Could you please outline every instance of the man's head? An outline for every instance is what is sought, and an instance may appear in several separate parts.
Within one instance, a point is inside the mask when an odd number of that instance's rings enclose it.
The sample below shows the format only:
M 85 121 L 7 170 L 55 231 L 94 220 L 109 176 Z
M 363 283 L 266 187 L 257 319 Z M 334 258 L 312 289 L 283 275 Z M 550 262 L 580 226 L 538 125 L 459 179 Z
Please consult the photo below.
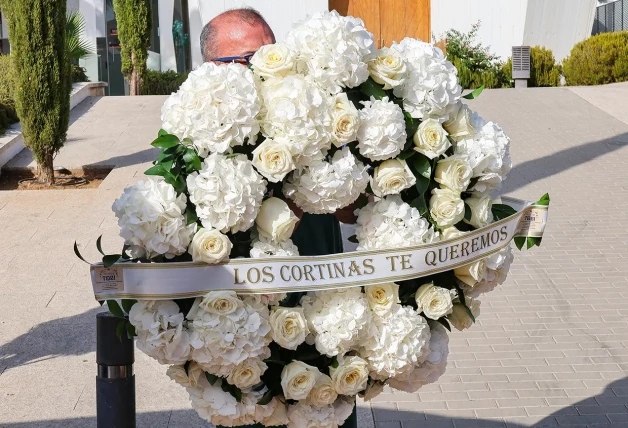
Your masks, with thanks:
M 239 56 L 243 56 L 255 53 L 263 45 L 275 43 L 275 37 L 270 27 L 261 15 L 252 8 L 241 8 L 227 11 L 217 16 L 208 23 L 203 29 L 200 37 L 202 54 L 205 62 L 211 61 L 216 58 Z

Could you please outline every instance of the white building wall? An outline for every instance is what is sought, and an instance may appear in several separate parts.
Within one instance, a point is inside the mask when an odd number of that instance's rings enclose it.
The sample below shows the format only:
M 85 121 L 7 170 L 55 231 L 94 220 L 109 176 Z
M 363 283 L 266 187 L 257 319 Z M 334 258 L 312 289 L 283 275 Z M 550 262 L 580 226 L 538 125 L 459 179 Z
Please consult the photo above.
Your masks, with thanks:
M 539 45 L 551 49 L 557 61 L 566 58 L 575 44 L 591 36 L 597 0 L 529 0 L 526 17 L 525 29 L 523 39 L 523 44 L 533 46 Z
M 444 38 L 445 32 L 452 28 L 465 33 L 469 31 L 472 25 L 481 21 L 477 39 L 485 45 L 490 46 L 490 51 L 503 59 L 511 55 L 511 46 L 516 45 L 521 45 L 523 39 L 526 11 L 528 0 L 431 0 L 431 9 L 432 41 L 436 42 Z
M 555 57 L 559 61 L 568 55 L 574 44 L 590 36 L 597 0 L 431 0 L 432 10 L 431 14 L 433 41 L 440 41 L 446 31 L 452 28 L 467 33 L 475 22 L 482 21 L 478 36 L 479 41 L 504 60 L 511 55 L 511 47 L 517 45 L 544 46 L 553 50 Z

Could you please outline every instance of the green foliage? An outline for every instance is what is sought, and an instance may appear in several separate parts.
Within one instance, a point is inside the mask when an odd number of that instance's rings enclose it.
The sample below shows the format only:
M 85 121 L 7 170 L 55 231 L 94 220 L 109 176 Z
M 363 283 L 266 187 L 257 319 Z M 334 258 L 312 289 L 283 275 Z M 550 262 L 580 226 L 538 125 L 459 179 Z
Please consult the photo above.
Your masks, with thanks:
M 172 70 L 164 72 L 159 71 L 147 70 L 146 74 L 141 87 L 141 95 L 169 95 L 172 93 L 177 91 L 183 82 L 187 79 L 188 75 L 187 73 L 178 73 Z
M 71 64 L 71 73 L 72 81 L 73 83 L 78 82 L 89 82 L 89 79 L 86 73 L 86 68 L 82 67 L 77 64 Z
M 511 87 L 510 78 L 503 65 L 499 64 L 496 64 L 485 70 L 479 71 L 473 71 L 467 68 L 461 60 L 457 58 L 451 58 L 452 62 L 458 71 L 458 78 L 461 86 L 466 89 L 475 89 L 483 86 L 486 88 L 494 88 Z
M 560 86 L 560 75 L 561 73 L 560 66 L 556 64 L 555 59 L 551 50 L 540 46 L 536 46 L 531 48 L 530 52 L 531 70 L 530 78 L 527 84 L 531 87 L 551 87 Z
M 494 68 L 498 58 L 489 51 L 488 47 L 482 46 L 481 42 L 476 43 L 475 39 L 481 24 L 479 20 L 477 23 L 473 25 L 470 31 L 466 34 L 454 29 L 450 29 L 445 33 L 446 45 L 447 59 L 453 63 L 453 59 L 457 59 L 464 69 L 472 73 L 488 71 Z
M 563 69 L 568 85 L 595 85 L 628 81 L 628 31 L 604 33 L 593 36 L 575 45 L 572 50 L 569 57 L 563 62 Z
M 2 135 L 8 126 L 18 121 L 18 119 L 15 108 L 14 96 L 15 86 L 15 75 L 11 63 L 11 57 L 7 55 L 0 55 L 0 135 Z
M 84 38 L 83 37 L 85 30 L 85 20 L 78 10 L 69 11 L 66 16 L 66 48 L 68 57 L 73 60 L 78 60 L 94 53 L 95 49 L 92 43 Z
M 4 0 L 3 6 L 8 18 L 9 32 L 12 43 L 11 59 L 16 75 L 15 105 L 21 122 L 25 143 L 32 151 L 38 163 L 41 182 L 54 183 L 53 162 L 54 156 L 61 148 L 65 140 L 69 122 L 71 77 L 70 62 L 65 49 L 66 35 L 66 2 L 57 0 Z
M 118 35 L 121 46 L 122 71 L 129 82 L 131 95 L 136 95 L 140 94 L 141 83 L 145 76 L 147 70 L 146 65 L 152 25 L 152 18 L 150 0 L 115 0 L 113 2 L 118 28 Z

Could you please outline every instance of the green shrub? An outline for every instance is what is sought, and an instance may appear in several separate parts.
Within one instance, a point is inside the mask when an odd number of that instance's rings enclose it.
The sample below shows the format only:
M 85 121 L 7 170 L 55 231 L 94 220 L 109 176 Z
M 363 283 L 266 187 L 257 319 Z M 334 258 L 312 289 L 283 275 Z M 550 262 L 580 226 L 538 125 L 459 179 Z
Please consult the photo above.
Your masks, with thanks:
M 71 63 L 72 81 L 73 83 L 80 82 L 89 82 L 89 78 L 87 77 L 86 70 L 85 68 L 73 63 L 72 65 Z
M 472 72 L 479 72 L 492 70 L 497 62 L 497 56 L 490 53 L 489 48 L 481 45 L 481 42 L 474 42 L 480 27 L 481 22 L 479 21 L 473 25 L 470 31 L 466 34 L 454 29 L 450 29 L 445 33 L 444 38 L 446 41 L 446 51 L 447 59 L 453 63 L 454 59 L 458 59 L 464 68 Z
M 511 87 L 509 75 L 506 73 L 502 64 L 495 64 L 484 70 L 478 70 L 472 71 L 467 68 L 459 58 L 452 58 L 454 66 L 458 69 L 458 77 L 460 85 L 465 89 L 475 89 L 481 86 L 488 88 L 494 88 Z
M 15 86 L 15 77 L 11 62 L 11 57 L 7 55 L 0 55 L 0 135 L 2 135 L 8 126 L 18 121 L 15 108 L 14 96 Z
M 555 59 L 551 50 L 539 46 L 531 47 L 530 53 L 531 69 L 530 78 L 528 82 L 529 86 L 534 87 L 552 87 L 560 85 L 560 76 L 561 72 L 560 67 L 556 63 Z
M 165 72 L 148 70 L 141 86 L 141 95 L 169 95 L 172 93 L 177 91 L 181 85 L 187 78 L 187 73 L 179 73 L 170 70 Z
M 628 31 L 604 33 L 593 36 L 575 45 L 572 50 L 569 57 L 564 60 L 563 67 L 565 77 L 568 85 L 594 85 L 628 81 Z

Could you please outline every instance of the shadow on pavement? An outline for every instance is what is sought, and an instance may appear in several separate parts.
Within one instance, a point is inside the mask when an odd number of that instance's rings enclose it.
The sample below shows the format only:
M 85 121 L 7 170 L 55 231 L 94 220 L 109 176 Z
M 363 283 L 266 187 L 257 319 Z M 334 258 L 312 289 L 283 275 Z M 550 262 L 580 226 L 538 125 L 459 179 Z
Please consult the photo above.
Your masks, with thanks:
M 80 314 L 44 322 L 33 327 L 26 333 L 0 346 L 0 367 L 7 366 L 6 370 L 35 362 L 67 355 L 82 355 L 95 351 L 95 315 L 103 309 L 98 307 Z M 0 423 L 0 428 L 5 426 Z

